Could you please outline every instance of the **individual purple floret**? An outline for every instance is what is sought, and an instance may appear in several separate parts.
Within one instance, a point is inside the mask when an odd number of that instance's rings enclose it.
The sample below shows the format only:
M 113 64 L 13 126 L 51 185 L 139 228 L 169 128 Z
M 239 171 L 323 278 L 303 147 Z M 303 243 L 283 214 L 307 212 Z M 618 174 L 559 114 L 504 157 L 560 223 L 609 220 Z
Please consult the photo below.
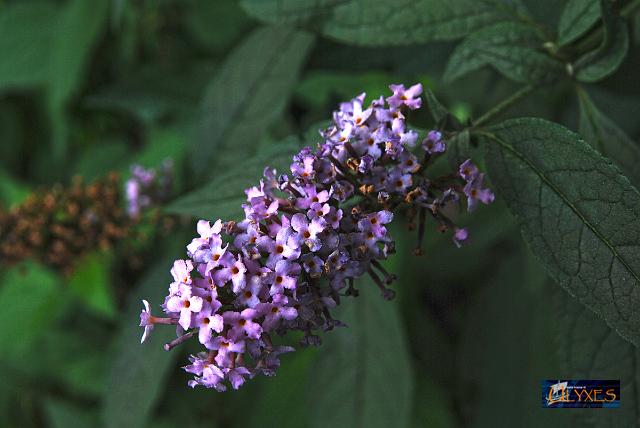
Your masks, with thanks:
M 404 105 L 413 110 L 421 107 L 421 99 L 419 97 L 423 89 L 421 84 L 414 85 L 407 89 L 406 90 L 403 84 L 397 85 L 390 85 L 390 89 L 393 91 L 393 95 L 387 99 L 388 104 L 395 109 Z
M 273 336 L 295 331 L 303 333 L 302 346 L 320 344 L 319 333 L 344 325 L 330 313 L 347 296 L 355 296 L 354 280 L 367 274 L 388 300 L 396 294 L 390 287 L 396 276 L 386 271 L 381 262 L 396 250 L 388 228 L 391 222 L 405 211 L 419 218 L 417 255 L 421 253 L 421 245 L 428 217 L 432 218 L 437 230 L 450 232 L 455 245 L 460 246 L 468 240 L 468 229 L 456 225 L 448 216 L 451 206 L 467 202 L 467 209 L 472 212 L 478 201 L 490 203 L 494 194 L 483 186 L 484 175 L 469 161 L 463 162 L 457 174 L 427 178 L 429 161 L 446 150 L 444 131 L 430 131 L 421 146 L 415 147 L 418 133 L 408 128 L 405 117 L 406 111 L 420 108 L 422 87 L 419 83 L 406 90 L 403 85 L 390 85 L 393 96 L 379 98 L 366 105 L 364 93 L 343 104 L 333 113 L 333 123 L 320 133 L 322 139 L 314 148 L 306 147 L 294 156 L 289 175 L 265 167 L 264 177 L 257 185 L 246 190 L 245 217 L 241 222 L 200 220 L 197 225 L 197 235 L 187 247 L 187 259 L 176 260 L 171 271 L 173 279 L 162 307 L 167 318 L 153 317 L 146 301 L 140 317 L 144 342 L 156 323 L 177 325 L 178 337 L 164 346 L 167 351 L 187 340 L 196 339 L 205 349 L 192 357 L 184 370 L 195 376 L 187 385 L 194 387 L 199 385 L 221 391 L 238 388 L 257 374 L 274 375 L 280 364 L 280 355 L 292 351 L 294 347 L 274 345 Z M 142 169 L 135 169 L 130 191 L 140 209 L 144 187 L 155 180 L 154 174 Z
M 467 199 L 467 203 L 468 211 L 471 212 L 475 210 L 479 201 L 485 204 L 489 204 L 494 201 L 495 197 L 492 191 L 487 188 L 483 188 L 484 174 L 480 173 L 478 168 L 468 159 L 460 165 L 459 172 L 460 176 L 466 181 L 463 191 Z
M 131 168 L 131 176 L 125 184 L 125 191 L 127 203 L 127 211 L 130 217 L 135 218 L 139 217 L 143 210 L 162 203 L 166 201 L 170 197 L 173 183 L 173 163 L 171 159 L 166 159 L 162 164 L 158 170 L 152 168 L 146 169 L 140 165 L 134 164 Z
M 487 188 L 483 188 L 484 174 L 479 174 L 475 179 L 467 183 L 464 188 L 464 193 L 467 197 L 468 212 L 471 212 L 475 210 L 479 201 L 485 204 L 489 204 L 494 201 L 495 197 L 492 191 Z
M 479 173 L 478 169 L 471 161 L 471 159 L 468 159 L 462 163 L 459 168 L 459 173 L 462 178 L 467 182 L 473 181 L 477 177 Z
M 455 228 L 453 239 L 454 244 L 459 248 L 466 242 L 467 242 L 469 236 L 468 231 L 466 228 Z
M 442 138 L 441 132 L 437 131 L 430 131 L 426 139 L 422 143 L 423 149 L 429 154 L 442 153 L 446 150 L 446 146 Z

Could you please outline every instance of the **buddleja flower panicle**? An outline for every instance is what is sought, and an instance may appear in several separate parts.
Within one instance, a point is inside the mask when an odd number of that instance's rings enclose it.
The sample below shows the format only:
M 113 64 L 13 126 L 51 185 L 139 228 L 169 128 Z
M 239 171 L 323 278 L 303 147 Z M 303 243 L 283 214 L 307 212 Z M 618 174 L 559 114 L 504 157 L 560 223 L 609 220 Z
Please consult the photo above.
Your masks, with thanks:
M 364 93 L 341 105 L 334 113 L 332 125 L 320 132 L 323 141 L 314 148 L 306 147 L 293 157 L 289 174 L 280 174 L 267 167 L 259 184 L 246 190 L 245 218 L 238 223 L 200 220 L 197 225 L 198 236 L 187 246 L 187 259 L 176 260 L 171 271 L 173 279 L 162 307 L 167 318 L 152 317 L 146 304 L 141 316 L 141 325 L 145 327 L 144 340 L 155 323 L 175 324 L 179 332 L 177 339 L 164 346 L 169 349 L 193 337 L 206 349 L 192 357 L 185 370 L 195 376 L 188 384 L 193 387 L 200 385 L 223 392 L 229 384 L 234 390 L 256 374 L 273 375 L 280 364 L 279 355 L 295 350 L 287 346 L 274 346 L 271 335 L 297 331 L 303 332 L 302 346 L 320 344 L 318 332 L 344 325 L 330 314 L 344 297 L 358 295 L 353 281 L 366 274 L 376 283 L 385 298 L 392 299 L 395 293 L 390 287 L 396 276 L 385 270 L 381 262 L 395 252 L 395 246 L 387 228 L 399 209 L 409 207 L 420 215 L 418 249 L 421 244 L 427 212 L 435 219 L 441 230 L 452 230 L 454 244 L 460 245 L 469 238 L 467 230 L 456 226 L 443 211 L 446 206 L 459 203 L 462 195 L 467 197 L 469 212 L 480 202 L 489 203 L 494 199 L 490 190 L 483 188 L 483 176 L 469 160 L 454 174 L 429 180 L 425 174 L 429 162 L 447 149 L 443 134 L 433 129 L 419 145 L 418 133 L 405 125 L 406 110 L 421 108 L 422 85 L 418 84 L 406 89 L 401 85 L 391 85 L 393 96 L 376 98 L 367 107 Z
M 132 223 L 121 208 L 121 196 L 119 176 L 115 173 L 110 173 L 107 177 L 101 178 L 89 183 L 84 182 L 81 177 L 74 177 L 70 185 L 66 186 L 58 184 L 46 189 L 38 190 L 29 195 L 23 203 L 7 211 L 0 209 L 0 256 L 1 264 L 11 265 L 27 259 L 34 259 L 66 274 L 72 272 L 77 262 L 87 254 L 98 249 L 106 250 L 112 247 L 119 241 L 131 235 Z

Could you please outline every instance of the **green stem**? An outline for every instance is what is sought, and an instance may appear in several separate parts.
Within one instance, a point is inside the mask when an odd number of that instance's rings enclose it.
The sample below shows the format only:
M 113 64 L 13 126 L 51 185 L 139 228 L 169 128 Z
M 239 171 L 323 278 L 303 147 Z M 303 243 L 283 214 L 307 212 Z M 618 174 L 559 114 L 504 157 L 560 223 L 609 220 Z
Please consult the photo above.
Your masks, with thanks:
M 508 109 L 514 104 L 532 92 L 536 87 L 532 85 L 527 85 L 516 92 L 496 105 L 475 121 L 473 122 L 473 126 L 476 127 L 483 125 L 495 117 L 499 115 Z

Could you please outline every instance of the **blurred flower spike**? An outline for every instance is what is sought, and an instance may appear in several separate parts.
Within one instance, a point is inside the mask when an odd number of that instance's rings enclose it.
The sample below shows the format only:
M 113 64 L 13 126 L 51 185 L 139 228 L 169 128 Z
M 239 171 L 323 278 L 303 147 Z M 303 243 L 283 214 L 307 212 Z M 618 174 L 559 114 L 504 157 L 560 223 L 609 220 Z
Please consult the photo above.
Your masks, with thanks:
M 419 133 L 406 126 L 405 113 L 421 108 L 422 85 L 418 84 L 407 89 L 402 85 L 391 85 L 392 96 L 376 98 L 366 106 L 364 93 L 341 105 L 333 114 L 333 124 L 320 132 L 323 141 L 314 148 L 306 147 L 294 156 L 290 174 L 280 174 L 267 167 L 259 184 L 246 190 L 245 217 L 241 222 L 200 220 L 197 225 L 198 236 L 187 246 L 187 259 L 175 261 L 168 295 L 161 306 L 167 318 L 152 317 L 147 302 L 140 318 L 145 340 L 155 323 L 176 324 L 179 337 L 164 346 L 168 350 L 191 338 L 198 340 L 204 350 L 191 358 L 185 370 L 195 376 L 188 384 L 224 391 L 229 385 L 236 390 L 248 379 L 260 374 L 274 375 L 280 364 L 279 355 L 293 351 L 294 347 L 274 345 L 272 336 L 298 330 L 304 334 L 301 345 L 316 345 L 321 342 L 316 332 L 344 325 L 330 314 L 345 296 L 358 296 L 353 280 L 368 274 L 379 288 L 384 298 L 391 299 L 396 294 L 390 287 L 396 276 L 385 270 L 381 262 L 394 252 L 394 243 L 387 227 L 401 209 L 420 214 L 416 254 L 420 254 L 427 213 L 434 219 L 439 231 L 451 233 L 452 241 L 459 246 L 469 239 L 467 228 L 458 227 L 450 217 L 453 207 L 466 201 L 467 211 L 473 211 L 479 203 L 488 204 L 494 200 L 493 193 L 482 185 L 484 176 L 469 159 L 455 172 L 442 177 L 426 178 L 429 165 L 446 150 L 446 136 L 441 130 L 431 130 L 418 145 Z M 132 189 L 142 189 L 151 180 L 144 169 L 134 170 Z M 138 206 L 147 203 L 134 191 Z

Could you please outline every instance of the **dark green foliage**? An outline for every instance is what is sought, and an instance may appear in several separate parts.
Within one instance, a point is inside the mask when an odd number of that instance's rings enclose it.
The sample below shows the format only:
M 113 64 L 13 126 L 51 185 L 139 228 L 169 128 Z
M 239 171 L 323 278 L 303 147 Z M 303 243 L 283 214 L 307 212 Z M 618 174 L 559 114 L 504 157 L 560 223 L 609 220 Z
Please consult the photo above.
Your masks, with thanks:
M 629 45 L 629 32 L 627 24 L 621 17 L 616 14 L 609 0 L 601 0 L 602 18 L 604 30 L 604 36 L 599 47 L 579 58 L 575 64 L 576 74 L 577 79 L 584 82 L 595 82 L 601 80 L 614 72 L 620 65 L 624 59 L 627 53 Z
M 640 316 L 635 310 L 640 294 L 640 249 L 637 244 L 640 231 L 640 194 L 610 161 L 602 157 L 575 134 L 561 126 L 539 119 L 515 119 L 492 127 L 481 136 L 487 145 L 487 163 L 490 173 L 502 196 L 521 223 L 523 237 L 554 279 L 580 301 L 602 317 L 623 337 L 635 344 L 640 343 Z
M 436 97 L 431 90 L 427 89 L 426 88 L 425 93 L 426 106 L 433 118 L 436 123 L 438 123 L 445 119 L 449 112 L 440 102 Z
M 3 91 L 15 87 L 26 87 L 45 84 L 47 78 L 47 64 L 46 59 L 50 48 L 51 34 L 58 11 L 50 2 L 29 3 L 19 2 L 4 7 L 0 20 L 0 40 L 3 57 L 0 67 L 0 86 Z
M 172 328 L 158 329 L 149 341 L 149 346 L 139 346 L 141 332 L 135 321 L 142 305 L 141 299 L 146 298 L 156 302 L 162 299 L 164 292 L 158 285 L 167 281 L 167 272 L 166 267 L 172 262 L 168 257 L 151 267 L 149 272 L 141 281 L 138 287 L 132 292 L 126 309 L 122 328 L 116 339 L 116 357 L 112 362 L 102 397 L 104 404 L 101 417 L 105 427 L 142 427 L 146 425 L 155 404 L 160 397 L 167 378 L 176 362 L 177 354 L 162 351 L 162 344 L 171 340 L 176 335 Z
M 489 65 L 495 68 L 498 72 L 515 81 L 526 83 L 547 83 L 556 79 L 563 71 L 563 67 L 560 62 L 550 57 L 543 50 L 544 39 L 537 29 L 523 23 L 513 22 L 507 22 L 494 25 L 473 33 L 457 46 L 450 58 L 444 73 L 446 81 L 452 81 L 485 65 Z
M 238 160 L 222 169 L 217 168 L 212 170 L 210 174 L 212 178 L 207 184 L 177 199 L 165 209 L 169 212 L 190 215 L 196 218 L 208 218 L 241 219 L 242 213 L 242 204 L 246 202 L 245 189 L 256 185 L 262 176 L 265 167 L 269 167 L 281 172 L 287 171 L 292 157 L 300 147 L 296 139 L 292 139 L 280 142 L 260 151 L 254 156 L 248 159 Z
M 624 404 L 615 412 L 577 413 L 570 415 L 575 426 L 605 428 L 636 426 L 639 409 L 639 396 L 640 376 L 638 372 L 639 351 L 637 347 L 622 339 L 597 316 L 564 293 L 556 293 L 554 305 L 557 312 L 558 332 L 557 343 L 560 367 L 562 371 L 572 373 L 576 378 L 593 379 L 621 379 L 621 394 L 624 398 Z
M 566 5 L 561 15 L 558 27 L 558 45 L 563 46 L 569 44 L 581 36 L 591 28 L 597 21 L 601 15 L 600 0 L 569 0 Z
M 407 427 L 412 406 L 413 378 L 407 343 L 397 307 L 381 298 L 381 294 L 373 280 L 363 279 L 357 284 L 361 294 L 357 300 L 345 304 L 338 313 L 338 319 L 347 324 L 348 328 L 341 328 L 324 338 L 323 351 L 318 356 L 309 385 L 311 389 L 310 427 L 342 426 L 357 427 L 385 427 L 392 424 L 398 427 Z
M 383 2 L 375 0 L 349 1 L 326 0 L 319 2 L 302 1 L 246 0 L 241 3 L 249 13 L 259 19 L 274 23 L 283 23 L 312 24 L 326 35 L 344 42 L 369 46 L 398 45 L 421 43 L 436 40 L 450 40 L 460 38 L 477 29 L 500 20 L 520 19 L 523 8 L 516 2 L 497 0 L 405 0 L 393 2 Z M 320 24 L 311 18 L 319 18 Z
M 602 154 L 614 161 L 627 176 L 636 187 L 640 184 L 640 147 L 618 126 L 613 121 L 597 108 L 585 90 L 579 89 L 578 94 L 580 108 L 579 125 L 579 132 L 592 146 Z
M 217 75 L 207 87 L 203 99 L 201 111 L 201 124 L 192 152 L 193 164 L 196 171 L 201 177 L 210 177 L 214 174 L 213 169 L 251 154 L 268 126 L 281 114 L 296 81 L 296 76 L 311 45 L 313 39 L 310 35 L 289 30 L 264 27 L 256 30 L 234 51 L 221 67 Z

